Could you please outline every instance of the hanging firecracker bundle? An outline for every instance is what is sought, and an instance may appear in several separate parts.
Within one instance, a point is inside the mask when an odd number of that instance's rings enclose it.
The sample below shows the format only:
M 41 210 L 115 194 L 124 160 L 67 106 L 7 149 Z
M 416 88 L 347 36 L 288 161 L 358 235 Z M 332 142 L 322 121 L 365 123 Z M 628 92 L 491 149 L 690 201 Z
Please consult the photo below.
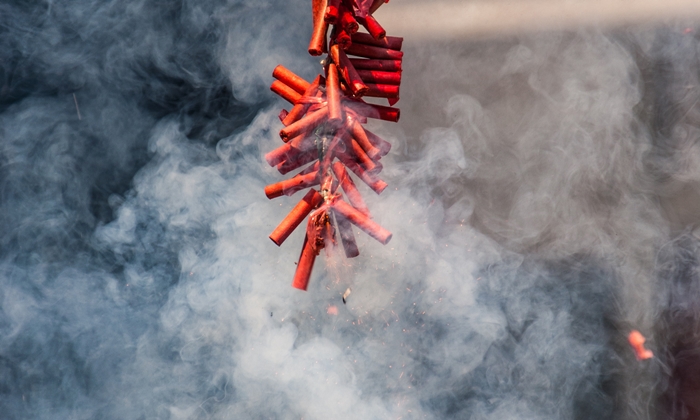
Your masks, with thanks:
M 347 258 L 360 255 L 352 229 L 353 224 L 383 244 L 387 244 L 393 234 L 374 222 L 348 170 L 379 195 L 388 185 L 377 176 L 382 168 L 380 158 L 388 153 L 391 145 L 362 126 L 370 118 L 398 122 L 400 111 L 394 105 L 399 99 L 402 57 L 402 38 L 388 36 L 372 15 L 386 0 L 312 0 L 313 31 L 308 51 L 312 56 L 328 55 L 322 62 L 325 74 L 309 82 L 280 65 L 274 69 L 271 90 L 294 105 L 290 111 L 282 110 L 280 118 L 284 127 L 280 132 L 283 145 L 265 155 L 266 161 L 283 175 L 305 167 L 292 178 L 266 186 L 265 193 L 269 199 L 292 194 L 307 188 L 311 188 L 272 233 L 269 238 L 279 246 L 308 215 L 306 234 L 293 282 L 293 287 L 306 290 L 316 256 L 328 244 L 334 243 L 339 235 Z M 390 107 L 365 102 L 362 97 L 387 98 Z M 358 32 L 361 25 L 368 33 Z

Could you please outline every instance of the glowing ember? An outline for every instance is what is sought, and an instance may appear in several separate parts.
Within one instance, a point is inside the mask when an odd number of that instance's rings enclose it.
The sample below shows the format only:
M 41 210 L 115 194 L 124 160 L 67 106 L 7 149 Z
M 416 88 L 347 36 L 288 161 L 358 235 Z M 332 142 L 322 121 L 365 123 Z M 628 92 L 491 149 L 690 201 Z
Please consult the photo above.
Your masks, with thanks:
M 640 332 L 636 330 L 632 330 L 628 336 L 628 340 L 630 344 L 634 349 L 637 360 L 643 360 L 648 359 L 653 357 L 653 351 L 645 349 L 644 344 L 646 340 L 644 336 Z
M 279 246 L 307 216 L 311 215 L 292 286 L 306 291 L 315 259 L 321 249 L 335 243 L 338 231 L 347 259 L 358 256 L 359 252 L 350 223 L 383 244 L 388 243 L 393 234 L 374 222 L 347 169 L 379 195 L 388 185 L 376 176 L 383 170 L 379 160 L 392 148 L 389 143 L 363 128 L 368 118 L 398 122 L 400 110 L 392 107 L 399 99 L 399 87 L 401 80 L 402 38 L 389 36 L 372 15 L 385 0 L 312 0 L 313 31 L 308 51 L 312 55 L 330 54 L 322 61 L 325 77 L 319 76 L 310 83 L 281 65 L 274 68 L 271 90 L 294 105 L 290 111 L 282 110 L 279 115 L 284 127 L 279 134 L 285 144 L 265 155 L 266 162 L 283 174 L 305 167 L 292 178 L 266 186 L 265 193 L 269 199 L 292 194 L 307 188 L 318 186 L 318 190 L 312 188 L 271 234 L 269 238 Z M 390 107 L 365 102 L 362 97 L 387 98 Z M 361 25 L 368 33 L 357 32 Z M 348 58 L 349 54 L 361 58 Z M 330 27 L 330 41 L 327 35 Z

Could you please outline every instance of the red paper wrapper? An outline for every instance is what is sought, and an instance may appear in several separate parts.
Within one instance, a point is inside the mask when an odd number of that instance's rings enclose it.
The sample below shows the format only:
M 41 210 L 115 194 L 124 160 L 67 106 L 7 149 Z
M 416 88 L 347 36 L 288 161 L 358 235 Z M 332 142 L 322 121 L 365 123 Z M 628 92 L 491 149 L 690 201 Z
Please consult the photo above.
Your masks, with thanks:
M 370 118 L 378 119 L 395 122 L 398 122 L 400 115 L 400 109 L 396 108 L 372 104 L 369 104 L 363 101 L 357 99 L 353 100 L 346 98 L 344 104 L 358 114 Z
M 345 6 L 341 6 L 339 10 L 339 17 L 340 25 L 344 31 L 351 35 L 357 32 L 359 28 L 358 22 L 356 20 L 352 12 L 350 12 Z
M 402 60 L 390 60 L 368 59 L 348 58 L 354 67 L 358 70 L 372 70 L 392 72 L 398 72 L 402 71 Z
M 277 170 L 282 174 L 286 174 L 318 159 L 318 153 L 315 151 L 308 151 L 310 152 L 303 153 L 297 156 L 293 159 L 287 160 L 277 165 Z
M 370 217 L 369 209 L 367 207 L 359 191 L 345 169 L 344 165 L 340 162 L 334 162 L 332 166 L 333 171 L 350 204 L 358 210 L 367 216 Z
M 281 65 L 278 65 L 273 71 L 273 77 L 277 79 L 293 89 L 300 94 L 304 93 L 309 87 L 310 83 Z
M 352 35 L 351 38 L 353 42 L 386 48 L 399 51 L 402 49 L 403 38 L 401 37 L 386 36 L 381 39 L 375 39 L 372 35 L 358 32 Z
M 280 246 L 288 237 L 310 213 L 315 208 L 323 202 L 322 196 L 315 190 L 311 189 L 304 197 L 290 212 L 274 230 L 269 237 L 276 245 Z
M 328 5 L 326 9 L 324 18 L 327 23 L 335 25 L 338 21 L 339 17 L 340 6 L 341 0 L 329 0 Z
M 346 144 L 347 150 L 355 160 L 358 163 L 369 173 L 378 173 L 380 169 L 375 163 L 365 152 L 359 144 L 350 136 L 345 136 L 344 140 Z
M 336 155 L 340 161 L 374 191 L 379 195 L 389 185 L 385 182 L 377 178 L 367 171 L 362 168 L 357 162 L 345 153 L 337 152 Z
M 349 33 L 343 29 L 342 29 L 337 26 L 336 25 L 331 33 L 331 39 L 335 41 L 336 44 L 340 45 L 342 49 L 347 49 L 352 43 L 351 37 Z
M 387 153 L 382 154 L 381 150 L 373 145 L 369 139 L 364 129 L 358 121 L 349 119 L 348 123 L 350 126 L 350 131 L 353 138 L 363 149 L 368 156 L 373 160 L 376 160 Z
M 325 107 L 317 111 L 309 114 L 308 114 L 303 118 L 280 130 L 280 137 L 286 142 L 295 137 L 301 134 L 307 133 L 313 130 L 326 120 L 329 114 L 329 108 Z
M 389 98 L 399 98 L 399 85 L 377 84 L 371 83 L 367 83 L 368 89 L 364 96 L 372 97 Z
M 342 200 L 338 199 L 332 205 L 333 210 L 345 217 L 352 223 L 376 240 L 383 244 L 387 244 L 391 240 L 392 236 L 391 232 L 388 231 L 353 207 Z
M 282 123 L 287 126 L 299 120 L 303 116 L 304 116 L 310 107 L 311 103 L 296 103 L 290 112 L 282 119 Z M 303 94 L 303 97 L 312 97 L 317 95 L 318 88 L 322 81 L 322 78 L 319 74 L 305 91 Z
M 319 184 L 319 179 L 318 172 L 312 172 L 304 175 L 299 175 L 287 180 L 284 180 L 274 184 L 271 184 L 265 187 L 265 193 L 269 200 L 285 195 L 290 196 L 303 189 Z
M 359 251 L 352 228 L 350 221 L 338 212 L 334 212 L 336 222 L 345 254 L 346 258 L 354 258 L 359 256 Z
M 327 42 L 326 40 L 328 28 L 328 23 L 325 19 L 325 15 L 327 4 L 327 0 L 312 0 L 312 8 L 313 30 L 308 49 L 309 54 L 313 56 L 319 56 L 327 51 Z
M 284 83 L 278 80 L 277 80 L 272 83 L 270 87 L 271 91 L 272 91 L 280 96 L 284 99 L 293 104 L 294 104 L 303 96 L 297 92 L 293 89 Z
M 391 85 L 400 85 L 401 81 L 401 72 L 390 72 L 371 70 L 357 70 L 357 73 L 363 82 L 368 83 L 373 83 Z
M 368 130 L 364 129 L 366 135 L 369 140 L 376 148 L 380 150 L 382 156 L 386 155 L 391 149 L 391 144 L 375 134 L 374 134 Z
M 308 285 L 315 260 L 317 254 L 312 247 L 307 234 L 304 241 L 295 273 L 292 285 L 295 288 L 303 290 L 307 290 Z
M 386 37 L 386 32 L 382 26 L 377 22 L 371 14 L 369 14 L 364 18 L 359 20 L 360 22 L 375 40 L 380 40 Z M 352 41 L 355 42 L 355 40 Z
M 402 60 L 403 52 L 385 48 L 357 43 L 353 43 L 349 47 L 345 49 L 347 54 L 374 59 Z
M 369 9 L 369 13 L 372 14 L 382 5 L 385 3 L 388 3 L 389 0 L 374 0 L 372 4 Z
M 355 69 L 343 50 L 336 44 L 331 47 L 331 57 L 337 67 L 340 74 L 346 82 L 351 91 L 352 95 L 357 96 L 363 95 L 368 89 L 363 80 Z
M 310 151 L 314 146 L 313 138 L 309 135 L 305 134 L 301 134 L 283 145 L 266 154 L 264 158 L 270 166 L 276 166 L 286 160 L 295 159 L 299 157 L 302 153 Z
M 343 114 L 340 99 L 340 91 L 337 68 L 335 64 L 331 63 L 328 68 L 326 88 L 326 92 L 328 104 L 328 123 L 336 127 L 341 126 L 343 119 Z
M 332 222 L 332 215 L 329 211 L 329 207 L 324 205 L 315 211 L 308 220 L 307 227 L 307 236 L 312 248 L 317 255 L 326 245 L 329 242 L 335 243 L 335 231 Z

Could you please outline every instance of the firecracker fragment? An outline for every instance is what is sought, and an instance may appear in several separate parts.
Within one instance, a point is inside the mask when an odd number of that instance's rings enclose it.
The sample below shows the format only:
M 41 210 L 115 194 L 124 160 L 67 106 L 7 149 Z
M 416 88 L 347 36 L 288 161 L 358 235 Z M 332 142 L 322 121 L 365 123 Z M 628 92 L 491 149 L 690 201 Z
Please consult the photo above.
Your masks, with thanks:
M 313 30 L 308 49 L 310 56 L 329 55 L 323 60 L 324 74 L 309 82 L 281 65 L 274 68 L 271 90 L 293 105 L 290 111 L 282 110 L 278 116 L 284 127 L 278 132 L 284 144 L 264 155 L 266 161 L 283 175 L 299 169 L 295 176 L 266 186 L 265 193 L 269 199 L 292 195 L 304 189 L 311 188 L 269 236 L 279 247 L 308 216 L 304 240 L 292 286 L 302 290 L 307 289 L 315 259 L 323 249 L 333 248 L 340 238 L 347 258 L 358 257 L 359 252 L 353 231 L 353 225 L 384 245 L 390 241 L 392 234 L 374 221 L 350 173 L 354 175 L 379 195 L 388 185 L 377 176 L 383 168 L 380 159 L 389 152 L 392 145 L 362 126 L 369 118 L 398 122 L 401 112 L 392 106 L 399 101 L 403 53 L 401 49 L 404 38 L 389 36 L 372 14 L 387 0 L 311 0 L 311 13 Z M 390 106 L 364 102 L 363 97 L 385 98 Z M 349 288 L 342 298 L 344 303 L 350 292 Z
M 632 330 L 628 336 L 628 340 L 634 351 L 636 356 L 637 360 L 642 360 L 649 359 L 653 357 L 653 352 L 645 348 L 644 344 L 646 340 L 644 336 L 640 332 L 636 330 Z

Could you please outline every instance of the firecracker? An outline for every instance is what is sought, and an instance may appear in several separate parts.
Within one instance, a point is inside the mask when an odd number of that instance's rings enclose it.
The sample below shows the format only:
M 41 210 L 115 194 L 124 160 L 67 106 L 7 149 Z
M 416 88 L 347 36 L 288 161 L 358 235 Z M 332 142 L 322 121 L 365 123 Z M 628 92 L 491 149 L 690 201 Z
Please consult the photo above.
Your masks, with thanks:
M 381 158 L 389 152 L 392 145 L 363 127 L 368 118 L 397 122 L 401 112 L 392 105 L 398 102 L 402 68 L 402 38 L 389 36 L 372 15 L 386 0 L 312 0 L 313 30 L 308 51 L 313 56 L 328 55 L 323 61 L 324 74 L 309 82 L 281 65 L 274 68 L 271 90 L 293 105 L 290 111 L 282 110 L 279 117 L 284 127 L 280 132 L 283 145 L 265 155 L 266 162 L 283 174 L 302 169 L 295 176 L 265 187 L 265 194 L 271 199 L 311 188 L 270 235 L 270 239 L 279 247 L 308 216 L 306 233 L 292 286 L 306 291 L 316 257 L 322 249 L 340 239 L 347 259 L 358 256 L 359 252 L 351 225 L 355 226 L 383 244 L 387 244 L 393 235 L 374 221 L 349 171 L 379 195 L 388 185 L 377 176 L 382 170 Z M 389 106 L 367 103 L 362 97 L 387 98 Z

